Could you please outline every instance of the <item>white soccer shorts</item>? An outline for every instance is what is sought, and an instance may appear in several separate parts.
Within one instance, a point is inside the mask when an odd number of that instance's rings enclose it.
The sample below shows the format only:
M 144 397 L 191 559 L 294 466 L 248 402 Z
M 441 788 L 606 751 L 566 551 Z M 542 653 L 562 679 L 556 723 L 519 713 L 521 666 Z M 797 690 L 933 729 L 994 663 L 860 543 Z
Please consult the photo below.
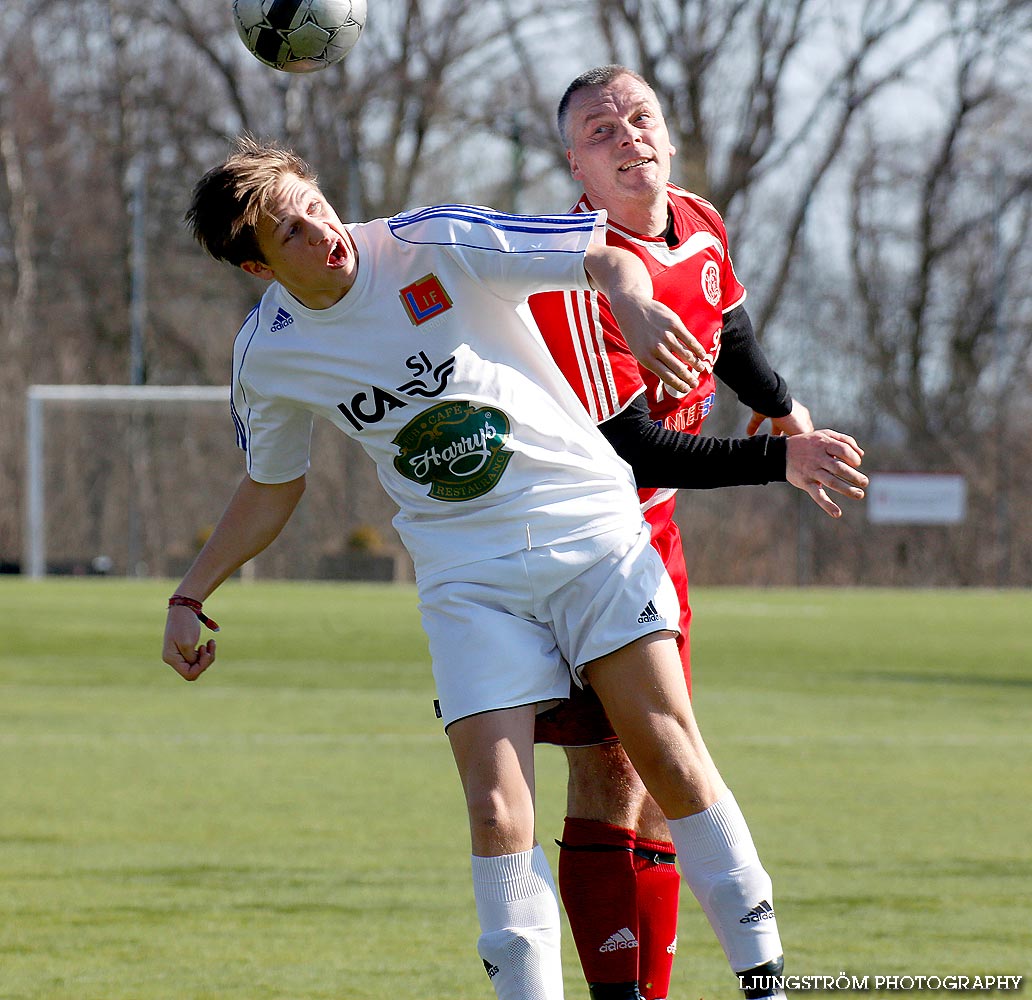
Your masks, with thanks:
M 650 541 L 650 529 L 646 523 L 636 538 L 621 530 L 548 548 L 526 550 L 456 568 L 420 584 L 421 615 L 428 638 L 441 714 L 445 727 L 458 719 L 487 711 L 536 703 L 543 709 L 569 696 L 571 681 L 583 686 L 580 673 L 584 665 L 655 631 L 678 632 L 679 606 L 675 589 Z

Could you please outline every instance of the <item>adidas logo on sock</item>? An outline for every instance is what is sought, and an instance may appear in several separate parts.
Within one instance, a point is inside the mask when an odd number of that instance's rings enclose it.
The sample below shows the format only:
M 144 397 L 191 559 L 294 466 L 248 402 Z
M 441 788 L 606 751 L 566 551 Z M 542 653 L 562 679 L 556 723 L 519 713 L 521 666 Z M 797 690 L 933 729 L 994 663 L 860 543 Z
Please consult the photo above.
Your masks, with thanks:
M 277 311 L 276 317 L 270 327 L 270 332 L 278 332 L 295 322 L 290 313 L 281 307 Z
M 650 600 L 637 619 L 638 623 L 642 624 L 660 621 L 661 617 L 658 613 L 654 602 Z
M 667 946 L 666 951 L 668 954 L 675 955 L 677 951 L 677 947 L 678 941 L 676 935 L 670 945 Z
M 490 980 L 492 979 L 498 974 L 500 970 L 498 966 L 491 963 L 484 958 L 483 963 Z
M 739 920 L 741 924 L 754 923 L 775 918 L 775 911 L 771 904 L 767 901 L 763 900 L 746 915 Z
M 620 950 L 639 948 L 639 943 L 630 929 L 625 927 L 611 935 L 603 944 L 599 949 L 599 953 L 608 953 Z

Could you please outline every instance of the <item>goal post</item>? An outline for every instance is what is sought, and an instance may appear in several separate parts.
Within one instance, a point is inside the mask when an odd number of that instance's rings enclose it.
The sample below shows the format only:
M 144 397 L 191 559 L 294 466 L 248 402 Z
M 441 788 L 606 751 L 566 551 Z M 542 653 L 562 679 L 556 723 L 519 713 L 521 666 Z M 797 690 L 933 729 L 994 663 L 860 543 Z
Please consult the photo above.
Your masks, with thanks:
M 195 404 L 222 405 L 220 425 L 225 434 L 231 389 L 227 386 L 79 385 L 37 385 L 28 386 L 26 397 L 26 470 L 23 543 L 23 573 L 38 579 L 48 573 L 48 505 L 55 487 L 67 487 L 78 471 L 74 459 L 68 459 L 63 475 L 47 475 L 48 423 L 49 412 L 56 408 L 82 415 L 62 436 L 62 444 L 75 440 L 80 455 L 114 450 L 116 434 L 113 428 L 116 413 L 129 428 L 126 439 L 130 460 L 127 466 L 119 467 L 118 477 L 131 492 L 139 478 L 132 456 L 148 446 L 139 434 L 144 416 L 167 412 L 175 413 L 179 420 L 164 432 L 166 438 L 177 433 L 177 426 L 188 423 L 184 411 Z M 136 568 L 132 554 L 135 506 L 129 500 L 130 513 L 128 530 L 130 555 L 126 567 L 127 575 L 133 575 Z M 87 427 L 85 415 L 92 413 L 105 415 L 98 427 Z M 73 520 L 77 507 L 86 518 L 88 503 L 69 503 Z

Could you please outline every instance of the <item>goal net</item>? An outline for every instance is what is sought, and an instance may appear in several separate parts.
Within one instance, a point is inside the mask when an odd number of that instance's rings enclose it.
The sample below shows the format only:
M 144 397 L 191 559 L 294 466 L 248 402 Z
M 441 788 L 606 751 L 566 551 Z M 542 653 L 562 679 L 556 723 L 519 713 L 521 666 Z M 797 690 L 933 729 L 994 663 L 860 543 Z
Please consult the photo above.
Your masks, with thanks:
M 229 417 L 229 386 L 33 385 L 27 390 L 26 431 L 26 491 L 24 500 L 23 571 L 34 578 L 50 573 L 179 576 L 192 559 L 242 474 L 241 453 L 236 449 Z
M 237 447 L 229 409 L 229 386 L 33 385 L 26 392 L 26 473 L 23 499 L 22 572 L 37 577 L 49 574 L 98 574 L 180 578 L 207 537 L 244 474 L 244 455 Z M 373 465 L 358 443 L 348 440 L 329 424 L 316 420 L 312 442 L 312 464 L 305 496 L 277 543 L 242 569 L 242 576 L 309 579 L 411 579 L 411 566 L 390 523 L 395 511 L 385 499 Z

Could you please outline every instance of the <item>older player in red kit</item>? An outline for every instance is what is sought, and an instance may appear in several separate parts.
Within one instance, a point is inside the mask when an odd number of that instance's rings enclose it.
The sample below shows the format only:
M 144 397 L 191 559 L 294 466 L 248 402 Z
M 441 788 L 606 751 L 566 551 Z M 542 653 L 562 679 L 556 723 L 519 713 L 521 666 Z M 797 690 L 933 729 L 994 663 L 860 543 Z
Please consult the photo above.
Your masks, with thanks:
M 608 211 L 607 243 L 635 252 L 651 272 L 655 298 L 674 310 L 708 353 L 708 365 L 695 390 L 674 396 L 632 356 L 604 297 L 595 292 L 549 292 L 531 298 L 532 311 L 552 352 L 585 407 L 618 452 L 632 466 L 653 541 L 678 589 L 681 605 L 680 649 L 686 681 L 690 684 L 688 583 L 680 535 L 673 519 L 676 488 L 705 488 L 787 481 L 804 490 L 833 518 L 841 515 L 828 490 L 859 500 L 868 480 L 857 470 L 863 453 L 852 438 L 834 431 L 814 431 L 808 410 L 793 399 L 757 344 L 744 304 L 746 293 L 732 266 L 724 223 L 714 206 L 670 182 L 672 146 L 658 100 L 644 79 L 626 67 L 605 65 L 574 79 L 559 104 L 558 123 L 573 175 L 585 190 L 574 212 Z M 575 691 L 570 701 L 537 719 L 537 740 L 565 746 L 570 770 L 567 818 L 561 844 L 559 884 L 593 1000 L 661 1000 L 668 995 L 676 938 L 679 880 L 667 824 L 635 772 L 592 691 Z M 721 378 L 753 412 L 746 439 L 715 439 L 696 436 L 715 400 L 715 378 Z M 763 912 L 741 914 L 741 920 L 766 920 L 774 915 L 769 901 Z M 754 433 L 769 418 L 772 435 Z M 745 992 L 756 997 L 775 995 L 773 989 Z

